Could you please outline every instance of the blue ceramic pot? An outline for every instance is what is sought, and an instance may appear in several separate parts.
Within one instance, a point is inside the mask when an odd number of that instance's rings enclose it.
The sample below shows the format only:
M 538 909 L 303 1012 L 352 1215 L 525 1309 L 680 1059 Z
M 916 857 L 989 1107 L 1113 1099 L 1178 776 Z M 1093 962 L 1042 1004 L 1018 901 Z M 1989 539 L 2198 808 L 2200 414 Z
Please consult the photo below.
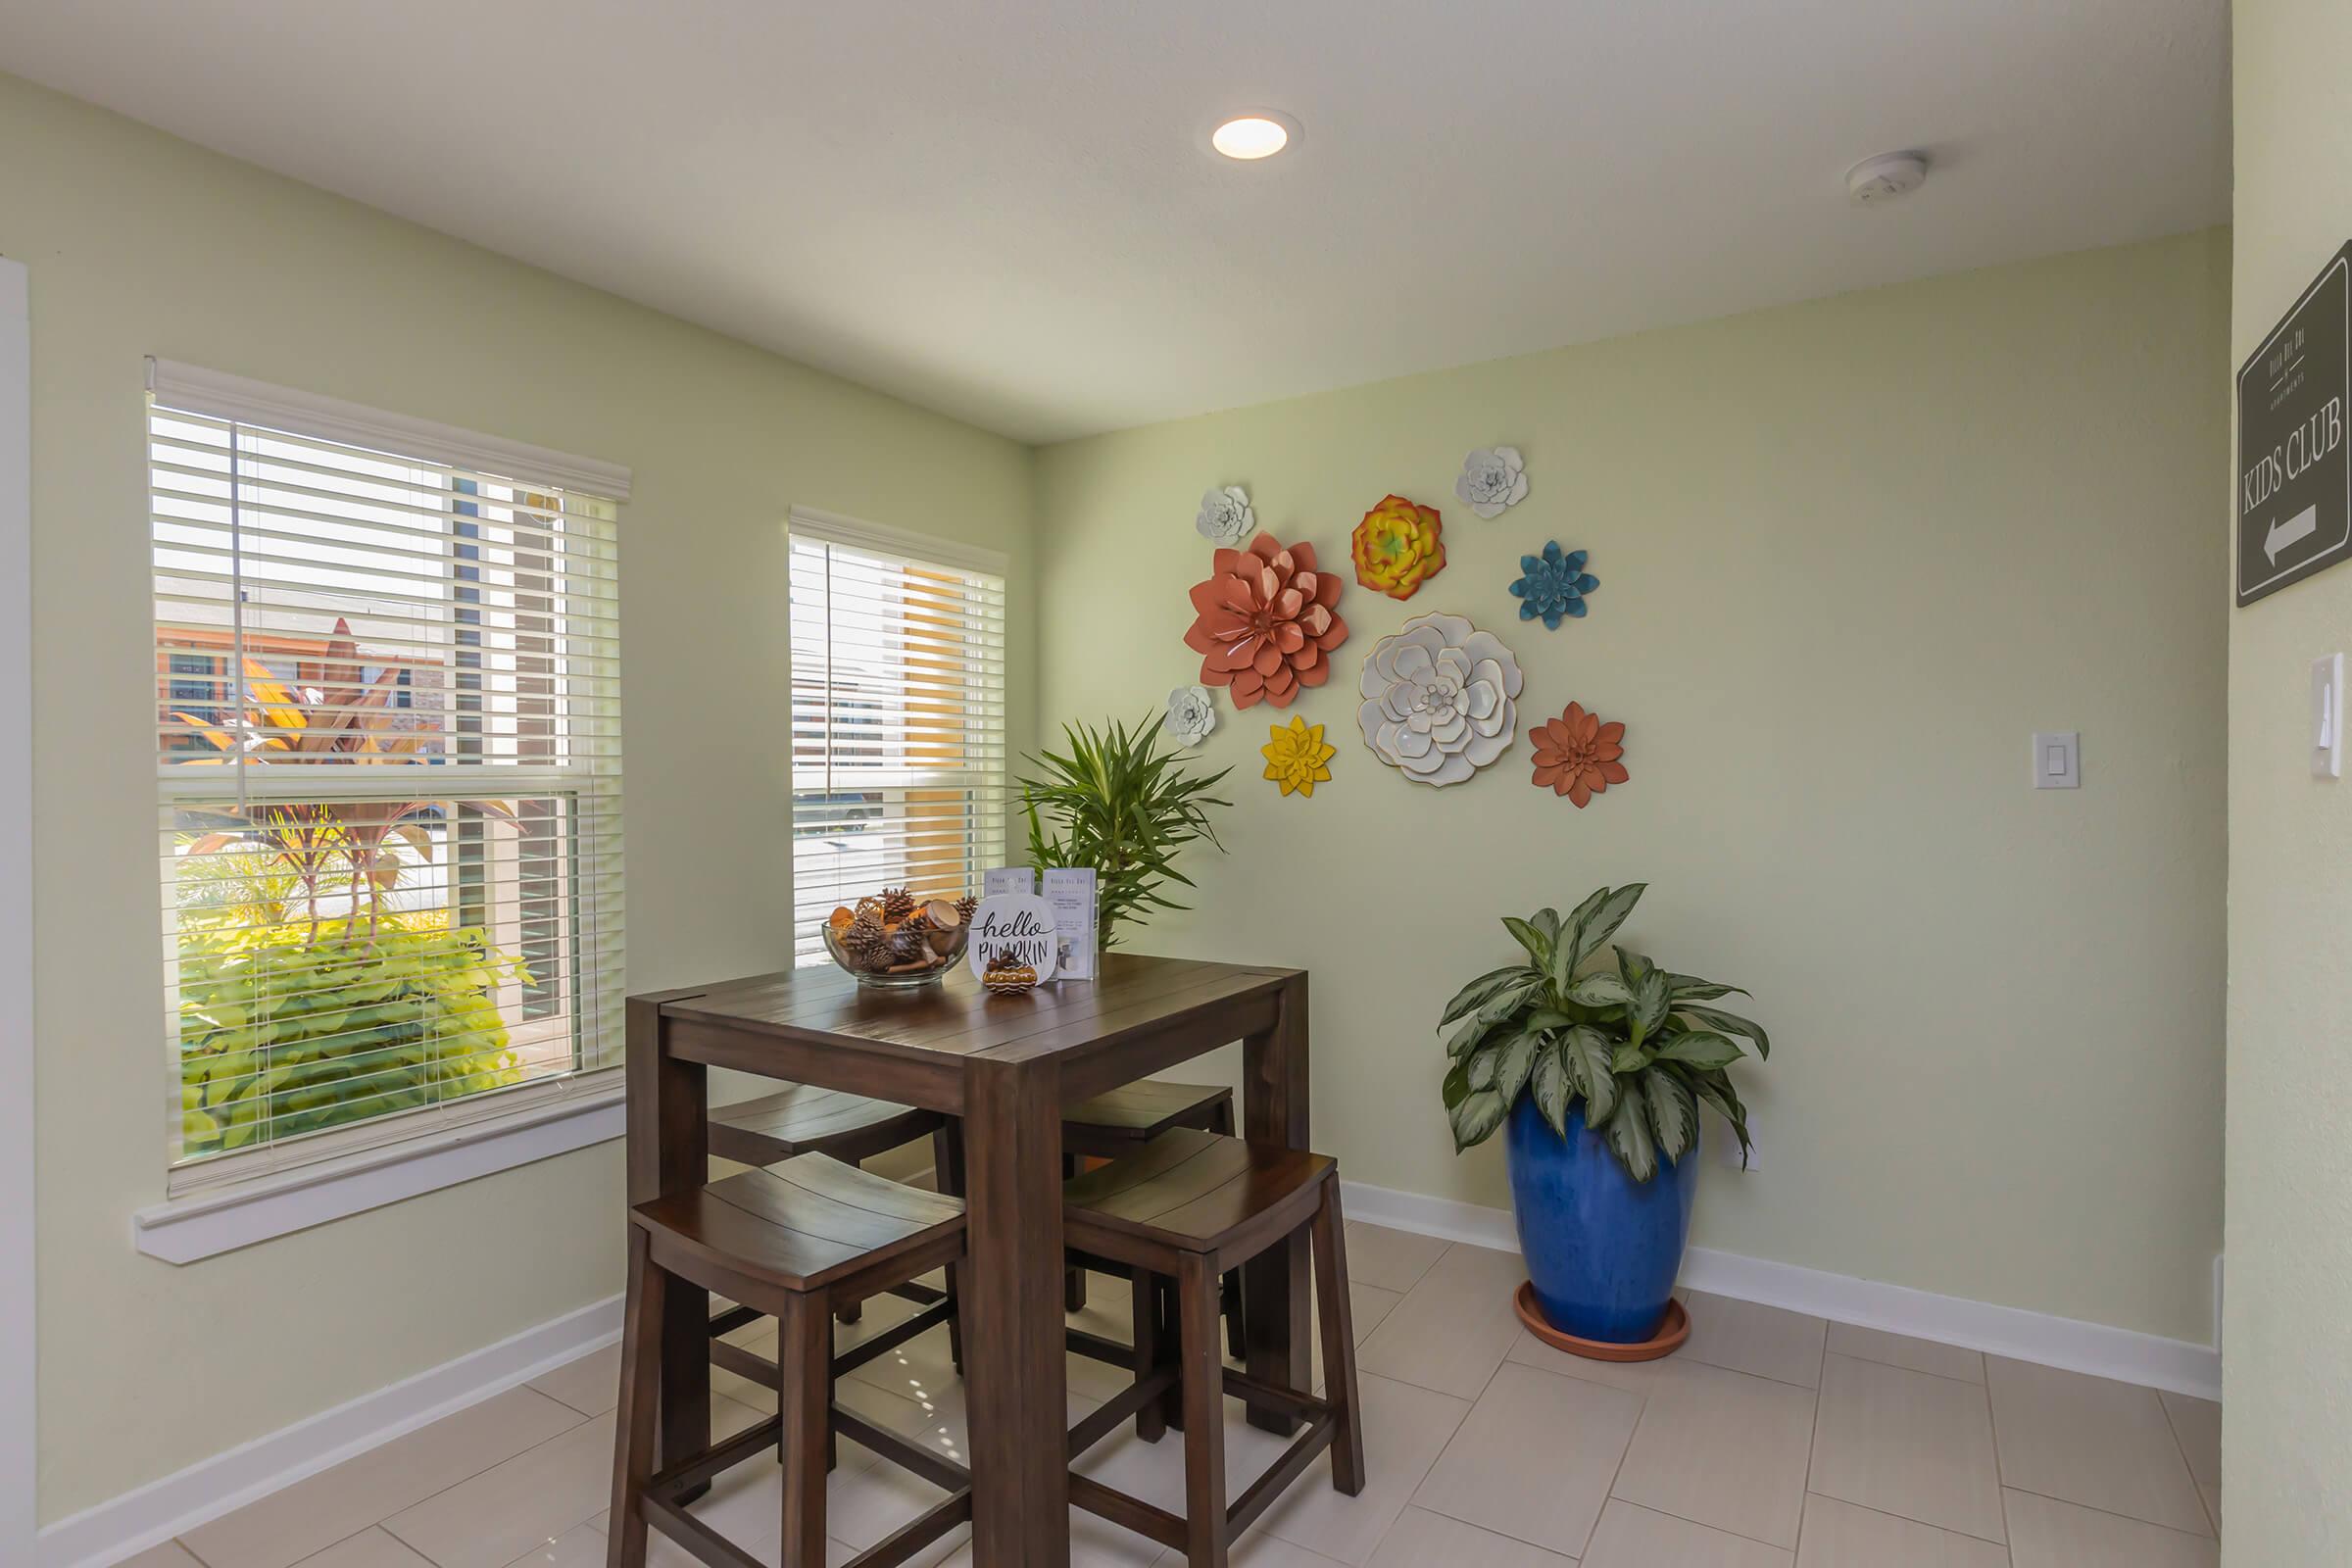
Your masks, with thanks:
M 1544 1119 L 1531 1094 L 1521 1096 L 1506 1124 L 1508 1164 L 1518 1235 L 1540 1307 L 1553 1327 L 1578 1338 L 1612 1343 L 1637 1343 L 1650 1339 L 1664 1316 L 1687 1244 L 1697 1179 L 1696 1143 L 1674 1164 L 1661 1159 L 1654 1179 L 1642 1185 L 1631 1180 L 1601 1136 L 1585 1127 L 1581 1102 L 1570 1110 L 1564 1139 Z

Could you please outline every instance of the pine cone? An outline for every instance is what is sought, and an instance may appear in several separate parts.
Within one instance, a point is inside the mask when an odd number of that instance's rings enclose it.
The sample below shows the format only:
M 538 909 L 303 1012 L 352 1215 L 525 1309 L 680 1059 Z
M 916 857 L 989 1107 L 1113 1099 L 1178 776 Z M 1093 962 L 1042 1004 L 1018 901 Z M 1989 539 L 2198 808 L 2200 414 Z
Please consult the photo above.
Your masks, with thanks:
M 969 923 L 981 901 L 977 897 L 968 894 L 956 901 L 956 907 L 960 920 L 965 924 Z
M 881 969 L 891 961 L 895 941 L 893 935 L 885 931 L 879 921 L 868 916 L 858 916 L 851 925 L 841 939 L 842 950 L 856 965 L 868 971 Z
M 917 904 L 910 890 L 905 887 L 885 889 L 881 895 L 881 900 L 884 918 L 887 922 L 903 921 L 913 912 Z

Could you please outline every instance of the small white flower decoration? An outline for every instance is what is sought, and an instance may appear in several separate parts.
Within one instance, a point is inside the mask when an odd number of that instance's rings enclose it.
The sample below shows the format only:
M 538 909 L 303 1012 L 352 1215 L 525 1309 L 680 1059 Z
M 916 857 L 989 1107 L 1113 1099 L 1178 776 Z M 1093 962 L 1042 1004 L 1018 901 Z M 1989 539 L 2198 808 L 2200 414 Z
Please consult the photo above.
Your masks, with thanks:
M 1254 514 L 1247 492 L 1237 485 L 1213 490 L 1204 493 L 1196 522 L 1197 531 L 1217 546 L 1230 549 L 1242 547 L 1253 534 L 1255 527 Z
M 1483 518 L 1492 519 L 1528 495 L 1529 486 L 1521 457 L 1515 448 L 1505 446 L 1469 452 L 1455 485 L 1455 494 Z
M 1216 718 L 1212 696 L 1206 687 L 1198 684 L 1172 689 L 1167 700 L 1163 729 L 1183 746 L 1195 746 L 1214 729 Z

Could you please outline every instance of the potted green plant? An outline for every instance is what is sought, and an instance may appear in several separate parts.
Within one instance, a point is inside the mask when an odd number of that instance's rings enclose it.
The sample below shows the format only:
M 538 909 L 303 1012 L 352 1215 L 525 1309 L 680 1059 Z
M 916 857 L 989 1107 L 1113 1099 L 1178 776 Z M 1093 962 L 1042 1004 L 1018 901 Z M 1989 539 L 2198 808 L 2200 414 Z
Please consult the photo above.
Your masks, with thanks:
M 1688 1239 L 1703 1103 L 1721 1112 L 1747 1152 L 1745 1111 L 1728 1071 L 1745 1053 L 1732 1036 L 1749 1041 L 1759 1058 L 1769 1055 L 1769 1039 L 1761 1025 L 1709 1004 L 1740 988 L 1665 970 L 1620 944 L 1608 961 L 1592 966 L 1644 892 L 1643 884 L 1594 891 L 1564 919 L 1553 908 L 1503 920 L 1525 957 L 1468 982 L 1449 1003 L 1441 1021 L 1449 1064 L 1441 1089 L 1458 1153 L 1505 1127 L 1515 1218 L 1536 1302 L 1552 1328 L 1582 1340 L 1627 1345 L 1647 1341 L 1663 1321 Z
M 1220 850 L 1207 810 L 1232 804 L 1208 794 L 1231 770 L 1203 776 L 1180 766 L 1182 751 L 1162 747 L 1156 721 L 1149 717 L 1132 729 L 1115 721 L 1102 731 L 1083 723 L 1063 726 L 1067 756 L 1047 752 L 1027 760 L 1042 770 L 1018 780 L 1028 826 L 1029 855 L 1032 867 L 1091 867 L 1097 871 L 1099 946 L 1106 951 L 1118 944 L 1121 924 L 1140 924 L 1151 910 L 1185 908 L 1165 892 L 1167 884 L 1194 885 L 1173 863 L 1183 848 L 1201 840 Z

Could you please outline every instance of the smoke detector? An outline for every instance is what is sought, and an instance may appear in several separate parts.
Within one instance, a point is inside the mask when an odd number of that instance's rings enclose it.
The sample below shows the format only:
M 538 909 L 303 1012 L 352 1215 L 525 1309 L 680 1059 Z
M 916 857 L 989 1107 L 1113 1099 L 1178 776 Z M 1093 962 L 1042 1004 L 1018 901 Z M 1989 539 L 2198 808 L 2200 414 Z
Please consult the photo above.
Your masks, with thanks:
M 1849 197 L 1854 205 L 1866 207 L 1887 205 L 1917 190 L 1925 181 L 1928 172 L 1928 162 L 1921 154 L 1905 152 L 1883 155 L 1864 160 L 1848 172 L 1846 180 Z

